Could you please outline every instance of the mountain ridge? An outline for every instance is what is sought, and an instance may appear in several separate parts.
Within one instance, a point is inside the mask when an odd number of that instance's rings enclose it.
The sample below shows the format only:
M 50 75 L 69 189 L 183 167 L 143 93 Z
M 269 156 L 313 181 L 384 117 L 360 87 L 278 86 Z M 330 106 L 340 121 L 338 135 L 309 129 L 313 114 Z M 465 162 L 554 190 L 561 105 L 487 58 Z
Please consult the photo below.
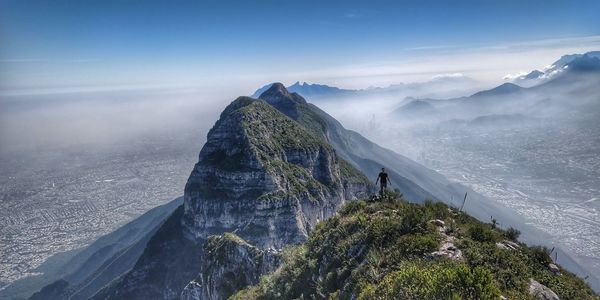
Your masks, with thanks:
M 302 242 L 318 221 L 331 217 L 344 203 L 360 194 L 374 190 L 372 184 L 349 164 L 344 162 L 324 139 L 299 124 L 263 100 L 240 96 L 227 107 L 209 133 L 185 188 L 183 205 L 169 219 L 148 244 L 144 253 L 131 271 L 96 294 L 95 299 L 129 298 L 134 299 L 160 298 L 174 299 L 180 296 L 222 299 L 246 285 L 256 283 L 260 275 L 276 267 L 278 253 L 283 246 Z M 288 92 L 280 86 L 274 86 L 272 90 L 263 93 L 263 97 L 283 108 L 294 108 L 289 102 L 304 104 L 304 100 L 296 94 Z M 237 278 L 231 285 L 221 286 L 229 278 Z M 266 263 L 256 265 L 256 258 Z M 228 251 L 217 255 L 213 251 Z M 229 245 L 216 248 L 210 245 Z M 240 273 L 235 268 L 246 271 Z M 273 98 L 269 95 L 283 96 Z
M 313 232 L 305 243 L 293 247 L 285 253 L 283 265 L 274 272 L 262 278 L 259 284 L 245 288 L 234 295 L 231 299 L 304 299 L 316 296 L 321 299 L 545 299 L 598 299 L 597 295 L 580 279 L 552 263 L 548 249 L 540 247 L 529 247 L 517 241 L 520 232 L 513 229 L 500 230 L 493 224 L 484 224 L 457 210 L 440 203 L 427 202 L 422 205 L 408 204 L 392 191 L 378 201 L 355 201 L 347 204 L 336 216 L 325 221 Z

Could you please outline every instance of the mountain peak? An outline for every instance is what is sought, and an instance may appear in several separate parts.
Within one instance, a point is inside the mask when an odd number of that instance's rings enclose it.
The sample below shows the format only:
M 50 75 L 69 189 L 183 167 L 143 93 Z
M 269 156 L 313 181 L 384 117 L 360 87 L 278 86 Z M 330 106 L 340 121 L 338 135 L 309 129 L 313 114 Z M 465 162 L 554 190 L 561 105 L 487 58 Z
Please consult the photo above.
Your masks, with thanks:
M 270 104 L 276 107 L 276 108 L 283 103 L 284 104 L 289 102 L 292 103 L 306 103 L 306 100 L 297 93 L 290 93 L 282 83 L 277 82 L 272 84 L 270 88 L 263 92 L 258 98 L 265 101 Z
M 544 75 L 544 73 L 538 70 L 534 70 L 532 71 L 523 77 L 523 79 L 536 79 Z
M 283 84 L 279 82 L 276 82 L 272 84 L 270 88 L 269 88 L 260 95 L 259 98 L 263 99 L 264 98 L 275 96 L 288 96 L 289 94 L 288 90 L 286 88 Z
M 482 91 L 474 94 L 470 97 L 492 96 L 494 96 L 513 93 L 519 91 L 523 89 L 522 87 L 513 83 L 509 83 L 507 82 L 489 90 Z
M 285 114 L 295 119 L 299 115 L 298 109 L 298 105 L 307 103 L 305 99 L 296 93 L 291 93 L 287 90 L 283 84 L 279 83 L 274 83 L 271 87 L 261 94 L 258 98 L 266 102 Z
M 208 134 L 206 142 L 200 153 L 198 162 L 188 180 L 184 195 L 185 200 L 184 229 L 189 240 L 204 240 L 210 235 L 234 232 L 250 243 L 262 249 L 273 247 L 280 248 L 287 244 L 302 241 L 310 229 L 320 220 L 333 215 L 342 203 L 354 193 L 352 189 L 344 186 L 350 176 L 344 169 L 332 146 L 323 139 L 285 115 L 267 102 L 246 97 L 240 97 L 229 105 Z M 275 84 L 261 96 L 268 100 L 277 101 L 281 104 L 293 103 L 296 93 L 289 94 L 281 84 Z M 280 209 L 275 213 L 266 213 L 276 206 Z M 364 178 L 364 185 L 369 181 Z

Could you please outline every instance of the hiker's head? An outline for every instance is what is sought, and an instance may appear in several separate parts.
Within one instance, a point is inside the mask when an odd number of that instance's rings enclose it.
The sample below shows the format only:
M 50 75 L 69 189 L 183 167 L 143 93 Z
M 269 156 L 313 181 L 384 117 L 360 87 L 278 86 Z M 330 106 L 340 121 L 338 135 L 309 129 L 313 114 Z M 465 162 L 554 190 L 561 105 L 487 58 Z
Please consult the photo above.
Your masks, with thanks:
M 385 168 L 382 168 L 381 171 L 384 172 L 385 172 Z

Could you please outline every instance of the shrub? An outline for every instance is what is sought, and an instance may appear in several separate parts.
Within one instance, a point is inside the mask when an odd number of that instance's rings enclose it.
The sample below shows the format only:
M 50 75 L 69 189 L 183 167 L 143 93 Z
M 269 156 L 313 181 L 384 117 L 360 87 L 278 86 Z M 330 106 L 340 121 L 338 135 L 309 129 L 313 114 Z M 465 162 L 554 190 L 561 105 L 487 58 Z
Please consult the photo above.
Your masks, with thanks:
M 466 264 L 449 261 L 442 263 L 431 263 L 419 261 L 410 261 L 401 265 L 399 270 L 386 275 L 380 283 L 365 287 L 359 295 L 358 299 L 483 299 L 499 299 L 500 291 L 494 282 L 492 274 L 487 268 L 479 268 L 470 269 Z
M 403 201 L 403 196 L 399 189 L 395 189 L 393 190 L 386 190 L 384 191 L 382 197 L 381 195 L 380 201 L 386 203 L 396 203 L 402 201 Z
M 373 242 L 373 244 L 379 247 L 384 246 L 391 242 L 398 236 L 404 233 L 403 228 L 403 223 L 399 220 L 395 218 L 387 217 L 383 216 L 382 218 L 378 216 L 370 220 L 368 231 L 368 236 Z
M 506 238 L 513 241 L 517 241 L 517 240 L 521 233 L 520 231 L 512 227 L 510 227 L 506 230 L 505 234 Z
M 431 200 L 426 200 L 423 206 L 424 209 L 429 220 L 430 219 L 439 219 L 444 220 L 448 218 L 449 214 L 448 210 L 448 206 L 441 202 L 435 202 Z
M 544 268 L 549 264 L 553 262 L 550 256 L 550 252 L 546 247 L 540 246 L 532 246 L 534 247 L 530 247 L 530 257 L 533 262 L 539 264 L 540 267 L 544 267 Z
M 422 255 L 428 253 L 430 253 L 438 249 L 440 243 L 437 236 L 432 234 L 415 234 L 413 235 L 405 235 L 400 237 L 397 241 L 393 248 L 400 257 L 396 257 L 396 259 L 400 259 L 401 257 Z
M 492 229 L 488 226 L 484 224 L 474 224 L 470 227 L 469 231 L 469 235 L 473 240 L 481 242 L 495 242 L 498 240 L 497 235 Z
M 427 223 L 428 219 L 424 213 L 423 209 L 414 204 L 409 204 L 403 213 L 401 230 L 403 234 L 422 232 L 427 232 Z
M 361 200 L 359 201 L 351 201 L 345 204 L 341 210 L 340 209 L 339 215 L 344 216 L 351 215 L 359 211 L 363 211 L 367 204 L 366 201 Z
M 492 271 L 500 287 L 504 290 L 513 290 L 521 292 L 525 290 L 528 279 L 531 275 L 530 269 L 527 264 L 527 257 L 516 251 L 498 248 L 495 244 L 465 240 L 460 242 L 457 246 L 462 250 L 467 262 L 472 268 L 479 267 L 483 267 Z

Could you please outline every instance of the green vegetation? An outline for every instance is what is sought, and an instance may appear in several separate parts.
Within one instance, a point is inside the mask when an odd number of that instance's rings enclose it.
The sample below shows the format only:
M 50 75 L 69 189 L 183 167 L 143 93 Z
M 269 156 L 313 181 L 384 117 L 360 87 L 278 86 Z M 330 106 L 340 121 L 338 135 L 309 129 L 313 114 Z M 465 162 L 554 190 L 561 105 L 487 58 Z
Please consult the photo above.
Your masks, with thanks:
M 250 147 L 268 172 L 286 181 L 288 185 L 288 193 L 276 192 L 263 195 L 258 199 L 262 201 L 272 201 L 285 198 L 294 195 L 302 194 L 315 201 L 333 193 L 338 187 L 334 185 L 335 179 L 327 180 L 315 178 L 310 170 L 298 162 L 291 161 L 294 155 L 300 154 L 305 157 L 311 156 L 317 159 L 327 158 L 337 160 L 340 166 L 340 179 L 352 183 L 366 183 L 370 181 L 351 165 L 336 156 L 333 147 L 325 141 L 322 135 L 323 129 L 307 128 L 283 114 L 263 100 L 256 100 L 245 97 L 240 97 L 229 106 L 223 113 L 240 120 L 241 127 L 247 138 Z M 237 169 L 240 159 L 244 156 L 240 153 L 231 155 L 217 153 L 208 158 L 219 162 L 220 169 L 232 170 Z M 316 116 L 312 117 L 304 123 L 321 127 L 325 125 L 313 120 Z M 338 176 L 332 170 L 323 170 L 323 173 L 330 173 L 334 176 Z
M 501 294 L 511 299 L 530 299 L 528 281 L 532 278 L 549 287 L 563 299 L 599 299 L 583 281 L 565 270 L 561 270 L 561 275 L 553 275 L 547 267 L 551 260 L 545 248 L 533 247 L 508 241 L 519 235 L 516 230 L 503 231 L 490 224 L 484 224 L 465 214 L 452 209 L 443 204 L 430 202 L 420 205 L 404 202 L 397 191 L 388 193 L 378 202 L 359 201 L 350 202 L 335 216 L 317 225 L 305 243 L 286 249 L 283 254 L 283 264 L 276 272 L 262 277 L 259 284 L 238 292 L 233 299 L 388 299 L 499 299 Z M 463 254 L 462 259 L 452 260 L 443 256 L 431 256 L 447 238 L 453 238 L 456 246 Z M 436 218 L 445 222 L 444 231 L 430 221 Z M 515 248 L 501 247 L 500 243 L 513 243 Z
M 288 149 L 318 150 L 322 148 L 329 150 L 334 149 L 321 138 L 311 133 L 295 121 L 286 116 L 267 103 L 261 100 L 255 100 L 254 102 L 237 110 L 242 118 L 242 126 L 250 140 L 251 144 L 268 154 L 282 154 L 276 152 Z
M 339 162 L 340 170 L 342 178 L 350 183 L 368 183 L 370 182 L 368 178 L 361 172 L 349 163 L 343 159 L 339 158 L 338 157 Z
M 314 111 L 310 109 L 306 103 L 299 103 L 296 105 L 298 112 L 298 118 L 297 122 L 299 123 L 311 132 L 316 135 L 320 137 L 325 137 L 327 130 L 327 125 L 321 116 L 317 115 Z
M 494 282 L 493 274 L 487 269 L 478 267 L 472 269 L 462 263 L 451 261 L 436 262 L 416 261 L 409 261 L 399 264 L 399 270 L 387 274 L 379 284 L 367 286 L 360 294 L 358 299 L 498 299 L 500 292 Z

